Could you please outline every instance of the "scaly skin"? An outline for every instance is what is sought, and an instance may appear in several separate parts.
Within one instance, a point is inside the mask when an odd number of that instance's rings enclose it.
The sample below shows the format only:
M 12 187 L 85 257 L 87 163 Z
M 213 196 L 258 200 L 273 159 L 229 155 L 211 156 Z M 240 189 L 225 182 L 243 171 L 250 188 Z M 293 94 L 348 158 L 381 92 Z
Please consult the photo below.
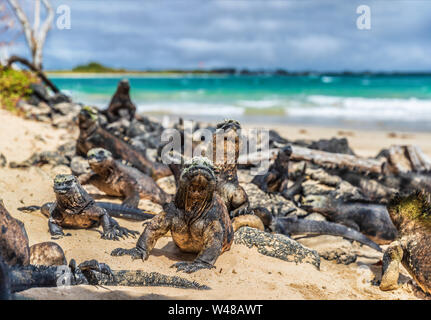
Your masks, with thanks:
M 147 220 L 153 218 L 156 213 L 154 212 L 143 210 L 136 208 L 126 206 L 119 204 L 108 202 L 100 202 L 98 201 L 94 203 L 99 207 L 104 209 L 112 217 L 125 219 L 133 221 L 142 221 Z M 32 212 L 40 210 L 42 214 L 49 218 L 50 214 L 50 209 L 54 203 L 50 202 L 40 206 L 36 206 L 36 205 L 17 208 L 19 210 L 25 212 Z
M 345 202 L 338 200 L 333 200 L 331 196 L 317 195 L 307 195 L 303 201 L 303 207 L 312 212 L 317 212 L 322 214 L 330 221 L 342 224 L 352 229 L 362 233 L 375 242 L 381 244 L 386 244 L 392 242 L 397 236 L 397 231 L 390 218 L 385 206 L 373 204 L 356 202 Z
M 85 261 L 78 266 L 73 258 L 68 265 L 56 266 L 13 266 L 8 271 L 8 277 L 2 276 L 0 263 L 0 280 L 5 280 L 9 282 L 4 289 L 0 283 L 0 298 L 2 293 L 9 298 L 6 293 L 21 291 L 36 287 L 55 287 L 81 285 L 123 286 L 161 286 L 188 289 L 206 290 L 211 288 L 199 283 L 175 276 L 169 276 L 154 272 L 149 273 L 138 270 L 111 270 L 109 266 L 94 260 Z
M 117 248 L 110 254 L 114 256 L 131 255 L 133 259 L 141 259 L 145 261 L 148 257 L 157 240 L 170 230 L 173 240 L 180 250 L 186 252 L 197 253 L 196 259 L 192 262 L 179 262 L 173 265 L 180 271 L 190 273 L 204 268 L 208 269 L 214 268 L 214 264 L 221 253 L 230 249 L 234 235 L 230 219 L 224 202 L 216 192 L 216 180 L 211 163 L 208 159 L 196 157 L 190 163 L 186 163 L 179 180 L 179 185 L 174 202 L 164 205 L 164 211 L 152 219 L 146 226 L 137 243 L 136 247 L 132 249 Z
M 391 218 L 399 233 L 399 238 L 391 244 L 384 254 L 383 258 L 382 277 L 380 289 L 386 291 L 398 288 L 399 267 L 399 263 L 402 264 L 422 290 L 426 293 L 431 294 L 431 252 L 430 248 L 431 240 L 431 194 L 427 192 L 424 191 L 420 192 L 414 192 L 407 196 L 397 196 L 392 199 L 387 207 Z
M 289 159 L 292 152 L 292 148 L 290 146 L 286 146 L 281 149 L 276 158 L 274 162 L 268 170 L 268 172 L 263 175 L 256 175 L 251 182 L 258 186 L 262 191 L 269 193 L 279 193 L 288 200 L 292 200 L 288 193 L 288 187 L 289 169 L 288 171 L 289 163 Z
M 129 162 L 140 171 L 150 176 L 155 180 L 172 174 L 168 166 L 162 163 L 150 161 L 145 155 L 141 153 L 125 142 L 110 133 L 99 126 L 97 109 L 89 107 L 83 107 L 78 117 L 80 133 L 77 141 L 76 150 L 77 154 L 84 157 L 87 155 L 88 151 L 94 148 L 103 148 L 111 152 L 114 158 L 118 159 L 122 159 Z
M 387 204 L 388 199 L 395 195 L 398 189 L 388 187 L 381 183 L 376 179 L 372 179 L 368 177 L 364 176 L 359 173 L 343 170 L 338 172 L 337 171 L 337 175 L 354 186 L 360 189 L 365 198 L 370 202 L 375 203 L 383 204 Z
M 90 149 L 87 155 L 89 164 L 93 172 L 87 175 L 79 177 L 81 184 L 89 183 L 95 186 L 102 191 L 111 196 L 120 196 L 124 198 L 123 205 L 131 207 L 138 207 L 139 199 L 148 199 L 154 202 L 162 205 L 170 201 L 171 197 L 160 188 L 151 177 L 142 173 L 134 168 L 124 165 L 120 162 L 115 160 L 110 152 L 101 148 Z
M 52 287 L 84 284 L 122 286 L 168 286 L 180 288 L 209 289 L 208 287 L 182 278 L 166 276 L 155 272 L 150 273 L 128 270 L 116 270 L 112 271 L 108 265 L 92 260 L 86 261 L 77 266 L 75 260 L 71 260 L 68 267 L 63 250 L 58 244 L 51 242 L 38 243 L 29 248 L 27 235 L 23 223 L 11 217 L 0 200 L 0 214 L 1 222 L 6 222 L 4 232 L 0 233 L 0 242 L 1 246 L 0 255 L 0 300 L 13 298 L 12 293 L 36 287 Z M 18 253 L 19 258 L 11 259 L 9 253 Z
M 253 213 L 258 216 L 267 229 L 272 232 L 283 234 L 289 236 L 299 234 L 308 234 L 327 235 L 340 236 L 347 239 L 357 241 L 378 251 L 382 249 L 374 242 L 357 231 L 340 224 L 324 221 L 317 221 L 302 219 L 296 216 L 288 217 L 275 217 L 265 208 L 259 207 L 253 209 Z
M 49 229 L 52 236 L 57 238 L 65 236 L 62 227 L 71 228 L 81 228 L 85 229 L 99 226 L 101 224 L 103 229 L 102 238 L 109 240 L 116 240 L 120 237 L 132 235 L 133 237 L 137 232 L 120 227 L 116 221 L 102 208 L 98 207 L 88 193 L 82 187 L 74 175 L 57 175 L 54 180 L 54 191 L 56 195 L 56 202 L 48 206 L 50 215 L 48 221 Z
M 247 195 L 243 187 L 239 185 L 237 173 L 237 165 L 239 154 L 239 136 L 237 131 L 241 129 L 239 122 L 232 120 L 228 120 L 217 125 L 217 130 L 213 135 L 213 159 L 215 171 L 217 178 L 217 192 L 225 203 L 231 217 L 243 214 L 248 210 L 249 203 Z M 223 141 L 223 150 L 219 150 L 224 153 L 217 156 L 217 141 Z
M 129 93 L 130 89 L 130 82 L 126 79 L 122 79 L 118 84 L 116 92 L 112 98 L 110 103 L 108 109 L 105 111 L 109 122 L 114 122 L 121 118 L 121 116 L 119 113 L 120 110 L 127 110 L 129 114 L 129 119 L 127 119 L 131 121 L 134 119 L 136 111 L 136 107 L 131 100 Z

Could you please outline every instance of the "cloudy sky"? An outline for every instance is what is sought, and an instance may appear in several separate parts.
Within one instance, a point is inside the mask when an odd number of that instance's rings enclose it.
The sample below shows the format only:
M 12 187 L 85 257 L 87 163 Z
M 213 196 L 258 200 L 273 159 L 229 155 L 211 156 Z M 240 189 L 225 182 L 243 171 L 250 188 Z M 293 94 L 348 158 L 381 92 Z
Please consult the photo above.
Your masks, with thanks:
M 92 61 L 97 61 L 109 66 L 137 69 L 183 68 L 181 69 L 228 67 L 260 69 L 284 68 L 290 70 L 341 71 L 345 70 L 360 71 L 366 70 L 381 71 L 431 71 L 431 1 L 349 0 L 318 1 L 282 0 L 278 1 L 264 0 L 112 0 L 52 0 L 54 7 L 67 3 L 71 9 L 71 30 L 60 30 L 54 26 L 50 33 L 45 48 L 44 63 L 45 69 L 64 69 Z M 371 10 L 371 30 L 359 30 L 356 25 L 358 5 L 368 5 Z M 23 35 L 9 51 L 13 53 L 27 54 Z M 20 0 L 31 4 L 32 0 Z

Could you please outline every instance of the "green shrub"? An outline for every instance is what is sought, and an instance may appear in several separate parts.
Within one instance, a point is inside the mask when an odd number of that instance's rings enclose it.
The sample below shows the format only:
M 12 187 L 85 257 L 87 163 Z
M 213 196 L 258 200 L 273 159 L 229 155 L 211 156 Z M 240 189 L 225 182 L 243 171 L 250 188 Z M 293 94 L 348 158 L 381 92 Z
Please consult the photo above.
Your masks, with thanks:
M 29 97 L 32 91 L 29 84 L 38 82 L 37 78 L 31 73 L 27 71 L 20 71 L 11 69 L 1 68 L 0 66 L 0 107 L 8 110 L 13 112 L 17 112 L 16 106 L 17 102 L 21 99 Z
M 95 62 L 91 62 L 85 65 L 80 65 L 72 69 L 73 72 L 91 72 L 95 73 L 112 72 L 123 72 L 126 70 L 122 69 L 116 69 L 107 67 L 99 63 Z

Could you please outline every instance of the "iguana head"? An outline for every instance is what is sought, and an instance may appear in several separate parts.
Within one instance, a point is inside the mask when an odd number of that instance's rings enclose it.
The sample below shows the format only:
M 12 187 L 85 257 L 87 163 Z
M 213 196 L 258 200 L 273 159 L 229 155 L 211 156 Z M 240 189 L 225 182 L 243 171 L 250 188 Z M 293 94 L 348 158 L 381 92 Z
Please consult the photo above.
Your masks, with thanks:
M 89 150 L 87 154 L 87 158 L 90 166 L 92 170 L 97 171 L 98 168 L 107 166 L 108 165 L 113 161 L 112 153 L 105 149 L 101 148 L 94 148 L 90 150 Z
M 122 79 L 118 84 L 117 91 L 118 93 L 123 94 L 127 94 L 129 92 L 130 88 L 130 83 L 128 79 Z
M 185 210 L 185 212 L 191 215 L 199 215 L 211 204 L 216 185 L 216 179 L 213 168 L 212 162 L 208 159 L 204 157 L 195 157 L 190 161 L 186 162 L 179 179 L 179 187 L 176 195 L 175 202 L 177 207 Z
M 225 121 L 217 125 L 217 129 L 213 136 L 213 160 L 218 172 L 224 172 L 229 175 L 236 176 L 236 164 L 239 156 L 240 144 L 240 132 L 241 127 L 239 122 L 235 120 L 225 120 Z
M 77 179 L 74 175 L 64 174 L 58 174 L 54 179 L 54 184 L 53 188 L 55 193 L 58 194 L 65 194 L 70 193 L 75 191 L 79 185 L 79 183 Z
M 239 121 L 231 119 L 225 119 L 224 121 L 218 124 L 217 125 L 216 129 L 221 129 L 225 131 L 231 130 L 231 129 L 236 131 L 241 129 L 241 125 L 240 125 Z
M 86 129 L 97 123 L 98 119 L 98 113 L 97 109 L 94 108 L 89 106 L 86 106 L 82 107 L 78 117 L 79 125 L 80 129 Z
M 56 195 L 56 200 L 57 206 L 61 207 L 64 212 L 68 214 L 75 214 L 81 212 L 82 208 L 88 204 L 94 201 L 91 197 L 83 188 L 76 177 L 74 175 L 62 174 L 58 174 L 54 179 L 54 184 L 53 188 Z
M 290 158 L 290 157 L 292 153 L 292 147 L 289 145 L 287 145 L 280 150 L 277 157 L 275 161 L 277 168 L 283 169 L 287 171 Z
M 304 209 L 308 211 L 309 210 L 322 213 L 326 212 L 329 209 L 331 209 L 332 205 L 330 198 L 331 197 L 319 195 L 307 195 L 307 196 L 303 198 L 302 204 Z
M 410 228 L 416 226 L 422 226 L 431 229 L 431 194 L 424 191 L 416 191 L 406 196 L 396 195 L 390 201 L 387 208 L 392 221 L 398 230 L 402 232 L 405 227 Z

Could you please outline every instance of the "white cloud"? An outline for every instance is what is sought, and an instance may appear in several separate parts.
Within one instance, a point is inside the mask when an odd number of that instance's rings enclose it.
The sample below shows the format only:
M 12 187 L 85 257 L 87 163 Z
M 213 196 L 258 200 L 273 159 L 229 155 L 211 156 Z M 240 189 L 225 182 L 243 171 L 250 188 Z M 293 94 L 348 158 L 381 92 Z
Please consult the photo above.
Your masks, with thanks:
M 214 0 L 210 1 L 192 0 L 183 1 L 81 0 L 53 0 L 54 6 L 65 3 L 70 5 L 72 10 L 72 30 L 52 30 L 48 38 L 45 50 L 45 66 L 49 68 L 69 68 L 90 60 L 99 61 L 108 65 L 130 68 L 171 68 L 196 67 L 201 60 L 209 67 L 287 68 L 293 70 L 313 69 L 318 70 L 430 70 L 431 1 L 368 1 L 372 12 L 372 30 L 362 31 L 356 29 L 356 8 L 362 1 L 337 1 L 257 0 Z M 22 36 L 19 45 L 13 48 L 17 53 L 24 54 L 27 50 Z

